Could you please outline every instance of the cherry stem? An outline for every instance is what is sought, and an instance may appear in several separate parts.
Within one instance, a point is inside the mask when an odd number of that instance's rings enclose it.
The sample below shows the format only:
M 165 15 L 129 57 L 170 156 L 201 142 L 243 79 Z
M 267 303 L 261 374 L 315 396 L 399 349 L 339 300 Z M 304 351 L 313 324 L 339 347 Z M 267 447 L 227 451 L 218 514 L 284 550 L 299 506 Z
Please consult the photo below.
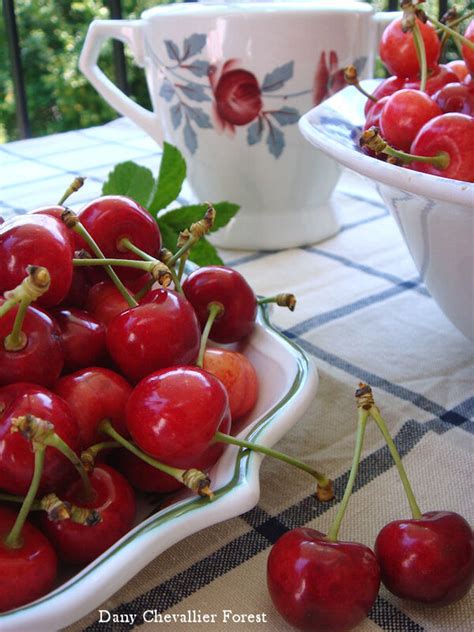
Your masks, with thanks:
M 296 298 L 294 294 L 288 293 L 281 293 L 274 296 L 268 297 L 262 297 L 258 298 L 257 303 L 260 305 L 274 303 L 280 306 L 286 307 L 293 312 L 296 306 Z
M 149 261 L 141 261 L 126 259 L 104 258 L 74 258 L 72 261 L 74 266 L 82 267 L 93 266 L 102 266 L 106 268 L 110 266 L 118 266 L 139 269 L 150 273 L 153 277 L 154 281 L 158 281 L 163 287 L 167 287 L 170 283 L 172 279 L 172 275 L 170 269 L 159 260 Z M 138 305 L 137 301 L 133 299 L 135 304 Z
M 382 153 L 397 159 L 404 163 L 415 162 L 430 164 L 441 170 L 446 169 L 450 163 L 450 157 L 448 153 L 444 151 L 440 151 L 434 156 L 424 156 L 411 154 L 395 149 L 382 139 L 376 127 L 372 127 L 362 133 L 360 140 L 361 146 L 366 146 L 377 154 Z
M 358 422 L 355 447 L 353 457 L 352 465 L 349 477 L 346 486 L 344 494 L 335 517 L 327 535 L 327 540 L 335 542 L 338 538 L 339 530 L 347 508 L 352 492 L 358 469 L 362 452 L 366 427 L 369 413 L 363 408 L 358 408 Z
M 63 205 L 66 200 L 74 193 L 78 191 L 84 184 L 86 178 L 82 177 L 76 177 L 66 190 L 62 197 L 60 199 L 58 203 L 59 206 Z
M 370 100 L 375 103 L 379 100 L 373 95 L 367 92 L 360 84 L 358 77 L 358 73 L 356 67 L 353 65 L 348 65 L 344 70 L 344 78 L 347 84 L 353 86 L 364 96 Z
M 146 282 L 143 286 L 134 296 L 135 300 L 138 302 L 151 290 L 155 282 L 155 279 L 151 278 L 150 280 Z
M 133 444 L 127 440 L 116 431 L 108 419 L 103 419 L 99 425 L 99 430 L 112 438 L 123 447 L 148 464 L 167 474 L 199 494 L 200 495 L 212 498 L 213 494 L 209 488 L 210 480 L 205 474 L 193 468 L 186 470 L 177 468 L 161 463 L 143 452 Z
M 167 261 L 167 265 L 170 267 L 174 266 L 181 257 L 186 254 L 199 239 L 210 231 L 214 223 L 216 212 L 213 206 L 208 202 L 208 207 L 202 219 L 191 225 L 190 229 L 181 232 L 178 240 L 179 248 L 177 252 Z M 177 275 L 181 278 L 179 274 Z
M 23 323 L 29 306 L 31 301 L 28 297 L 24 297 L 20 302 L 18 306 L 18 310 L 16 315 L 11 333 L 4 338 L 4 347 L 6 350 L 11 352 L 20 351 L 26 347 L 28 340 L 26 335 L 22 330 Z
M 34 472 L 27 494 L 21 507 L 15 522 L 11 530 L 4 541 L 6 548 L 20 548 L 22 545 L 21 532 L 30 510 L 34 502 L 39 486 L 43 470 L 45 453 L 45 446 L 41 445 L 34 445 Z
M 62 215 L 62 219 L 66 225 L 77 233 L 88 245 L 96 256 L 103 259 L 104 255 L 98 245 L 88 231 L 80 222 L 79 218 L 69 209 L 65 209 Z M 138 304 L 119 278 L 113 268 L 107 265 L 104 268 L 112 281 L 129 306 L 130 307 L 136 307 Z
M 160 262 L 156 258 L 150 255 L 136 246 L 126 237 L 124 237 L 119 241 L 118 245 L 119 249 L 121 248 L 126 249 L 135 254 L 145 261 L 154 262 L 155 264 Z M 179 293 L 183 294 L 183 291 L 180 282 L 173 265 L 169 269 L 170 273 L 176 289 Z
M 412 31 L 414 44 L 420 67 L 420 91 L 425 92 L 428 75 L 426 52 L 424 41 L 417 20 L 415 20 Z
M 446 25 L 439 21 L 437 19 L 427 15 L 427 19 L 434 25 L 439 29 L 448 34 L 452 36 L 454 40 L 461 43 L 474 51 L 474 42 L 465 37 L 455 30 Z
M 209 336 L 212 326 L 215 320 L 218 316 L 224 312 L 224 308 L 222 304 L 218 302 L 213 302 L 208 305 L 208 310 L 209 314 L 204 328 L 201 336 L 200 347 L 198 357 L 196 363 L 196 367 L 203 368 L 204 356 Z
M 474 16 L 474 11 L 469 11 L 463 15 L 453 20 L 450 20 L 448 25 L 452 28 L 457 26 L 464 22 L 465 20 L 469 19 Z
M 100 452 L 105 449 L 112 449 L 122 447 L 117 441 L 104 441 L 99 443 L 98 443 L 91 446 L 82 452 L 80 459 L 87 471 L 91 471 L 94 467 L 95 463 L 95 459 Z
M 370 408 L 368 412 L 375 422 L 380 430 L 385 440 L 398 471 L 401 480 L 409 503 L 413 518 L 415 519 L 419 519 L 423 516 L 417 503 L 411 486 L 398 451 L 385 422 L 380 413 L 380 411 L 374 403 Z
M 239 439 L 235 437 L 218 431 L 214 436 L 214 441 L 216 442 L 234 445 L 267 455 L 281 461 L 293 466 L 309 474 L 316 479 L 318 486 L 317 495 L 320 500 L 330 500 L 334 497 L 332 481 L 320 472 L 307 464 L 293 457 L 262 445 Z

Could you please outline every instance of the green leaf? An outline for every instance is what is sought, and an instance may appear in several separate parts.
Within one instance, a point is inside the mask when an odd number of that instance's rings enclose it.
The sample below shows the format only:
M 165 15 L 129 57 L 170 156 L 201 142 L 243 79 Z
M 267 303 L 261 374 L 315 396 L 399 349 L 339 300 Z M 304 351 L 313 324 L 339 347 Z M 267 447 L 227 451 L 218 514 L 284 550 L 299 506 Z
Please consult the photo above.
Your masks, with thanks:
M 150 170 L 131 161 L 127 161 L 119 164 L 109 173 L 107 181 L 103 184 L 102 195 L 123 195 L 131 198 L 141 205 L 146 207 L 154 186 L 154 178 Z
M 184 206 L 167 212 L 160 216 L 159 221 L 160 226 L 165 223 L 172 227 L 175 231 L 180 231 L 190 227 L 191 224 L 202 219 L 207 209 L 207 204 L 195 204 L 197 205 Z M 235 215 L 240 208 L 237 204 L 233 204 L 228 202 L 220 202 L 213 205 L 216 210 L 216 217 L 214 225 L 211 232 L 214 232 L 228 223 Z
M 191 249 L 189 259 L 200 266 L 211 265 L 223 265 L 223 261 L 219 256 L 214 246 L 208 242 L 205 238 L 201 238 Z
M 163 153 L 157 182 L 154 189 L 151 193 L 148 205 L 148 209 L 155 217 L 158 212 L 166 207 L 178 197 L 184 180 L 186 176 L 186 164 L 182 155 L 178 149 L 165 141 L 163 149 Z
M 162 239 L 162 247 L 166 248 L 172 252 L 172 253 L 176 251 L 177 247 L 177 242 L 179 234 L 179 231 L 177 231 L 169 225 L 163 222 L 160 222 L 159 226 Z

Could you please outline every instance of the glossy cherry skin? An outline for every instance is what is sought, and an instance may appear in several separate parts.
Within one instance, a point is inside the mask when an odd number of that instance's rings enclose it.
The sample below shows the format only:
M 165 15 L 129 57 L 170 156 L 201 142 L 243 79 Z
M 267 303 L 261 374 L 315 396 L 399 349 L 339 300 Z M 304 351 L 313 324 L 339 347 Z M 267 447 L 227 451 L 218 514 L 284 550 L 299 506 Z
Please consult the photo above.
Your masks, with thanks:
M 271 598 L 280 615 L 291 625 L 306 632 L 342 632 L 353 628 L 365 619 L 377 596 L 380 584 L 380 571 L 374 553 L 364 545 L 352 542 L 331 542 L 326 539 L 324 534 L 309 528 L 298 528 L 285 533 L 273 546 L 268 559 L 267 570 L 267 582 Z
M 160 289 L 149 292 L 142 303 L 137 307 L 128 309 L 114 318 L 107 327 L 107 345 L 110 355 L 123 374 L 134 383 L 156 370 L 166 367 L 193 363 L 198 355 L 200 340 L 199 324 L 192 306 L 182 295 L 168 289 Z
M 17 514 L 11 509 L 0 506 L 0 612 L 5 612 L 29 603 L 46 594 L 53 588 L 57 572 L 57 556 L 52 546 L 44 535 L 30 523 L 26 522 L 21 530 L 22 544 L 20 548 L 8 548 L 4 543 L 4 539 L 9 533 L 15 522 Z
M 23 495 L 27 493 L 34 472 L 34 455 L 31 442 L 17 432 L 10 432 L 13 419 L 24 415 L 31 414 L 52 423 L 56 432 L 74 451 L 78 451 L 80 447 L 77 424 L 68 405 L 58 396 L 44 388 L 26 383 L 16 383 L 0 389 L 0 488 L 12 494 Z M 46 449 L 44 467 L 40 485 L 40 495 L 60 491 L 74 476 L 75 470 L 67 459 L 52 446 Z
M 466 77 L 469 73 L 469 71 L 464 60 L 458 59 L 446 63 L 446 66 L 456 74 L 458 78 L 458 81 L 462 82 Z
M 115 258 L 138 260 L 138 256 L 119 246 L 120 239 L 127 237 L 136 246 L 150 255 L 157 257 L 161 248 L 161 236 L 157 224 L 153 218 L 146 210 L 133 200 L 124 196 L 104 196 L 89 203 L 79 213 L 80 221 L 93 237 L 106 257 Z M 136 269 L 124 267 L 116 270 L 121 279 L 132 279 L 142 275 L 142 271 Z M 84 245 L 85 249 L 90 249 Z
M 434 605 L 446 605 L 454 602 L 463 597 L 470 589 L 474 576 L 474 537 L 471 527 L 463 517 L 453 512 L 434 511 L 423 514 L 422 519 L 410 519 L 393 521 L 384 527 L 376 538 L 375 549 L 376 555 L 380 565 L 382 581 L 391 592 L 402 598 Z
M 128 436 L 125 418 L 125 407 L 132 389 L 126 380 L 120 375 L 109 369 L 96 367 L 89 367 L 63 377 L 56 383 L 55 392 L 68 404 L 74 415 L 78 424 L 83 447 L 86 448 L 105 439 L 104 435 L 98 431 L 98 424 L 105 419 L 109 419 L 114 427 L 120 434 Z
M 428 78 L 424 92 L 428 95 L 431 96 L 446 84 L 456 82 L 460 83 L 457 74 L 445 65 L 440 65 L 434 69 Z M 405 83 L 404 88 L 409 89 L 420 90 L 421 81 L 418 78 L 416 81 L 408 80 Z
M 428 164 L 418 163 L 411 163 L 409 167 L 423 172 L 468 182 L 474 182 L 474 119 L 467 115 L 456 113 L 447 113 L 432 119 L 423 126 L 414 140 L 410 149 L 410 154 L 433 156 L 442 151 L 448 153 L 451 161 L 446 169 L 440 169 Z
M 402 29 L 402 19 L 398 18 L 391 22 L 385 29 L 382 36 L 379 48 L 380 57 L 390 73 L 399 77 L 410 78 L 416 78 L 420 72 L 420 68 L 413 39 L 413 36 L 411 32 L 404 33 Z M 433 26 L 429 23 L 422 23 L 419 19 L 417 21 L 425 46 L 428 70 L 434 68 L 437 64 L 440 53 L 440 41 Z
M 49 307 L 59 304 L 66 296 L 71 286 L 73 270 L 72 263 L 72 248 L 67 229 L 59 220 L 47 215 L 31 214 L 13 218 L 0 225 L 0 294 L 19 285 L 27 275 L 26 270 L 29 265 L 45 266 L 51 274 L 51 285 L 49 290 L 37 300 L 37 304 L 45 307 Z
M 185 295 L 195 309 L 202 329 L 205 325 L 209 314 L 208 307 L 211 302 L 218 302 L 224 307 L 223 313 L 217 316 L 211 328 L 210 339 L 220 343 L 228 343 L 237 342 L 252 332 L 257 313 L 257 301 L 253 291 L 243 276 L 235 270 L 224 266 L 206 266 L 197 269 L 187 277 L 182 286 Z
M 372 94 L 375 98 L 379 100 L 384 97 L 389 96 L 399 90 L 405 87 L 405 81 L 403 78 L 395 76 L 390 76 L 382 81 L 375 89 Z M 364 109 L 364 113 L 367 117 L 368 112 L 375 106 L 375 102 L 369 99 L 367 99 Z
M 26 345 L 23 349 L 16 351 L 7 351 L 4 347 L 3 340 L 11 333 L 18 308 L 14 307 L 0 319 L 0 386 L 17 382 L 30 382 L 51 388 L 58 378 L 62 370 L 64 362 L 64 354 L 59 327 L 49 315 L 42 310 L 29 306 L 22 327 L 27 339 Z M 5 302 L 0 298 L 0 304 Z
M 449 83 L 441 88 L 440 90 L 433 95 L 433 99 L 444 113 L 452 112 L 456 112 L 472 116 L 474 115 L 474 86 L 468 86 L 458 83 Z
M 470 48 L 464 43 L 462 46 L 462 55 L 470 74 L 474 76 L 474 50 Z M 474 20 L 471 20 L 465 31 L 464 36 L 472 42 L 474 43 Z
M 68 293 L 62 302 L 60 306 L 70 307 L 74 307 L 78 309 L 84 309 L 85 307 L 87 297 L 92 285 L 86 270 L 79 267 L 74 267 L 71 285 Z
M 233 421 L 238 420 L 252 410 L 257 400 L 259 388 L 257 374 L 249 359 L 241 353 L 221 348 L 209 348 L 205 350 L 203 368 L 218 378 L 225 386 L 229 399 L 230 412 Z
M 436 116 L 442 114 L 442 110 L 426 93 L 416 90 L 402 89 L 389 97 L 380 116 L 380 128 L 384 140 L 397 149 L 409 152 L 411 144 L 418 132 L 425 123 Z
M 56 308 L 50 312 L 61 329 L 61 337 L 64 354 L 64 369 L 68 372 L 98 364 L 104 359 L 106 352 L 105 335 L 106 331 L 105 326 L 87 312 L 73 308 Z
M 113 454 L 113 462 L 115 466 L 123 475 L 130 484 L 136 489 L 144 492 L 164 494 L 174 492 L 184 488 L 184 484 L 167 474 L 148 464 L 124 448 L 123 450 L 118 450 L 119 454 Z
M 94 497 L 89 502 L 84 502 L 82 481 L 76 480 L 63 495 L 64 499 L 78 506 L 95 509 L 101 517 L 101 521 L 91 526 L 78 524 L 68 519 L 54 523 L 46 516 L 42 516 L 42 528 L 56 549 L 60 559 L 68 563 L 84 565 L 90 563 L 126 534 L 133 526 L 136 508 L 136 503 L 133 490 L 123 476 L 111 467 L 104 464 L 96 465 L 90 476 Z
M 223 73 L 218 82 L 214 92 L 216 107 L 221 118 L 227 122 L 238 126 L 248 124 L 258 116 L 263 106 L 260 87 L 256 78 L 251 72 L 241 69 L 235 69 Z
M 86 300 L 85 309 L 104 325 L 108 325 L 113 318 L 122 312 L 128 310 L 129 306 L 127 302 L 117 289 L 115 285 L 110 281 L 102 281 L 93 285 L 90 289 Z
M 209 373 L 196 367 L 182 366 L 157 371 L 141 381 L 135 388 L 127 403 L 126 415 L 128 427 L 134 441 L 140 448 L 158 460 L 170 465 L 185 468 L 198 466 L 198 461 L 211 445 L 216 432 L 226 418 L 230 418 L 228 406 L 228 398 L 225 388 L 219 380 Z

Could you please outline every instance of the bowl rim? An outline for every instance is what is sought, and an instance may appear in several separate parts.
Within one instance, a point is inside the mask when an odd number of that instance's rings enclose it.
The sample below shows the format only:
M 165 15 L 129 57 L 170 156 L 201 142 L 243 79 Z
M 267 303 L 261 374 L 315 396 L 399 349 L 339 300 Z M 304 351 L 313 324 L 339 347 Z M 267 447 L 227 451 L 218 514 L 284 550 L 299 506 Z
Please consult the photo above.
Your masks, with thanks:
M 348 168 L 377 182 L 426 198 L 469 207 L 474 214 L 474 184 L 407 169 L 378 160 L 359 151 L 355 145 L 353 149 L 335 140 L 329 145 L 327 137 L 320 129 L 325 125 L 321 118 L 331 113 L 354 127 L 361 127 L 364 120 L 363 111 L 366 99 L 355 87 L 351 86 L 345 88 L 303 115 L 299 121 L 299 128 L 304 137 L 312 144 Z M 381 81 L 372 79 L 361 82 L 362 88 L 371 93 Z M 349 104 L 352 108 L 354 116 L 350 119 L 340 111 Z

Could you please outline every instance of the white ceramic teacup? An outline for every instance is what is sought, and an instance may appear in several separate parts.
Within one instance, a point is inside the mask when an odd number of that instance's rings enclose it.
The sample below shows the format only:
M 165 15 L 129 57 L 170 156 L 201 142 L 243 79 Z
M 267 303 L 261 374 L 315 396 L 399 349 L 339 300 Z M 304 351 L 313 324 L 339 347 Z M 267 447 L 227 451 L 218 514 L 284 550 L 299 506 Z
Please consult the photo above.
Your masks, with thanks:
M 380 26 L 394 14 L 375 14 L 367 3 L 334 1 L 330 2 L 199 4 L 164 5 L 144 12 L 139 21 L 94 21 L 90 26 L 80 60 L 80 69 L 109 104 L 139 125 L 159 143 L 165 140 L 179 147 L 186 157 L 189 183 L 199 200 L 229 200 L 241 204 L 241 210 L 228 226 L 215 234 L 214 240 L 219 246 L 240 248 L 279 249 L 317 242 L 337 232 L 338 226 L 331 208 L 330 196 L 339 178 L 339 168 L 336 163 L 304 142 L 298 131 L 297 121 L 302 114 L 343 86 L 342 68 L 354 63 L 363 78 L 371 75 Z M 105 76 L 97 64 L 102 44 L 111 37 L 130 45 L 136 63 L 145 69 L 153 110 L 149 111 L 133 102 Z

